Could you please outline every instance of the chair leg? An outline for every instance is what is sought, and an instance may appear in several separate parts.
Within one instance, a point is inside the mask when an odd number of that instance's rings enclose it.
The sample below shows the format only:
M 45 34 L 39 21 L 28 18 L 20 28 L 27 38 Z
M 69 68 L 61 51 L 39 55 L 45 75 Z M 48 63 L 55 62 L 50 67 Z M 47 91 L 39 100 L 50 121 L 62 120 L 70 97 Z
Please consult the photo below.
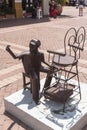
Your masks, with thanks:
M 76 65 L 77 77 L 78 82 L 78 86 L 80 97 L 80 101 L 81 99 L 81 92 L 80 83 L 78 71 L 78 66 Z
M 26 82 L 25 75 L 26 74 L 22 73 L 23 77 L 23 88 L 26 89 Z
M 28 88 L 31 89 L 31 86 L 29 87 L 27 87 L 27 85 L 31 85 L 32 84 L 30 82 L 26 82 L 26 77 L 28 77 L 30 79 L 29 75 L 25 74 L 27 73 L 22 73 L 23 77 L 23 86 L 24 90 Z
M 63 112 L 65 112 L 65 102 L 63 105 Z

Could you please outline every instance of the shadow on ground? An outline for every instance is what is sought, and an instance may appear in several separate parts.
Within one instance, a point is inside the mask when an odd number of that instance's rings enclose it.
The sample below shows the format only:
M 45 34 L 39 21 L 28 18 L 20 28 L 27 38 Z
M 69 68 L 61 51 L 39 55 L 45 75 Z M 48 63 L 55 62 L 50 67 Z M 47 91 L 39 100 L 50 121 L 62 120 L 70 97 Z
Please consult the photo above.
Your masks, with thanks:
M 41 23 L 45 22 L 49 22 L 50 21 L 49 17 L 46 16 L 40 19 L 35 18 L 37 19 L 30 18 L 25 18 L 15 19 L 17 18 L 13 19 L 4 19 L 0 20 L 0 28 L 10 27 L 17 26 L 25 25 L 32 24 Z
M 69 15 L 60 15 L 56 18 L 73 18 L 73 16 Z
M 44 18 L 38 19 L 37 18 L 35 19 L 28 17 L 30 18 L 25 18 L 15 19 L 17 18 L 13 19 L 1 19 L 0 22 L 0 28 L 10 27 L 17 26 L 25 25 L 32 24 L 37 24 L 35 23 L 39 24 L 37 23 L 50 22 L 51 21 L 51 17 L 47 16 L 42 17 Z M 68 15 L 61 15 L 56 18 L 62 18 L 60 19 L 65 18 L 74 18 L 72 16 Z

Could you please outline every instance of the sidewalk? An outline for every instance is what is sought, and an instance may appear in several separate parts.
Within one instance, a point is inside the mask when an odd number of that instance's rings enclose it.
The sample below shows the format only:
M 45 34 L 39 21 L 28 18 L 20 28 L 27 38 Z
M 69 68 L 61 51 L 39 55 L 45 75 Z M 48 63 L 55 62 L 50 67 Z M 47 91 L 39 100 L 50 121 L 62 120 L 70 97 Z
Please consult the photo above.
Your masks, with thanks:
M 41 42 L 41 47 L 40 49 L 44 52 L 46 60 L 47 60 L 47 56 L 48 56 L 46 52 L 48 49 L 51 50 L 59 50 L 63 49 L 63 42 L 65 34 L 65 33 L 70 27 L 74 27 L 79 28 L 80 26 L 84 26 L 87 32 L 87 7 L 84 8 L 84 13 L 82 17 L 79 16 L 79 14 L 78 9 L 77 9 L 74 7 L 65 7 L 64 6 L 62 15 L 55 19 L 51 18 L 45 17 L 39 20 L 40 19 L 30 19 L 32 18 L 13 20 L 4 20 L 0 21 L 0 130 L 32 130 L 20 121 L 11 115 L 7 113 L 3 113 L 5 112 L 4 100 L 3 99 L 13 93 L 21 89 L 22 89 L 22 76 L 21 72 L 23 71 L 23 67 L 22 66 L 21 61 L 12 59 L 12 58 L 5 50 L 7 44 L 11 45 L 13 50 L 16 52 L 14 53 L 19 53 L 24 50 L 28 50 L 29 41 L 34 38 L 36 38 L 40 40 Z M 87 83 L 87 44 L 85 44 L 85 50 L 82 54 L 79 64 L 80 80 L 82 82 Z M 86 130 L 87 128 L 85 125 L 83 130 Z M 42 73 L 41 75 L 42 79 L 44 75 Z M 87 41 L 87 36 L 86 38 L 86 43 Z

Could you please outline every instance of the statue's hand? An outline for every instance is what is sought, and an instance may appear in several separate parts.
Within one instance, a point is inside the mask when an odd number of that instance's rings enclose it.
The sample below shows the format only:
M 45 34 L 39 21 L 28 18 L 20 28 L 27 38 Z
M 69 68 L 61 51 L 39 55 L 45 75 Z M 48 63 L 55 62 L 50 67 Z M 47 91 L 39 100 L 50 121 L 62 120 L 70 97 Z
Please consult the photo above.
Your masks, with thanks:
M 10 50 L 10 45 L 7 45 L 6 48 L 7 51 Z

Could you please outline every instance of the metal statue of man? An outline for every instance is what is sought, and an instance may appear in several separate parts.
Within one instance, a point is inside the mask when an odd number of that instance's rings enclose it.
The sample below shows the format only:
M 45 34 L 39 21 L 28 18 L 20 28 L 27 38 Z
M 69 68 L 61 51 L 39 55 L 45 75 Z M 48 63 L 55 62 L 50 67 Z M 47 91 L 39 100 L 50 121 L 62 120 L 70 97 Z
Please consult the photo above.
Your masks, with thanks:
M 39 101 L 39 97 L 40 83 L 40 72 L 44 72 L 48 73 L 48 69 L 44 68 L 41 64 L 41 62 L 42 62 L 49 66 L 45 61 L 44 58 L 44 54 L 40 52 L 39 51 L 38 49 L 41 44 L 40 40 L 34 39 L 32 39 L 29 44 L 29 50 L 21 53 L 22 54 L 16 54 L 18 55 L 14 54 L 14 53 L 10 47 L 11 46 L 7 45 L 6 49 L 14 59 L 18 59 L 17 58 L 21 59 L 24 67 L 25 73 L 29 75 L 30 76 L 31 88 L 33 98 L 37 105 Z

